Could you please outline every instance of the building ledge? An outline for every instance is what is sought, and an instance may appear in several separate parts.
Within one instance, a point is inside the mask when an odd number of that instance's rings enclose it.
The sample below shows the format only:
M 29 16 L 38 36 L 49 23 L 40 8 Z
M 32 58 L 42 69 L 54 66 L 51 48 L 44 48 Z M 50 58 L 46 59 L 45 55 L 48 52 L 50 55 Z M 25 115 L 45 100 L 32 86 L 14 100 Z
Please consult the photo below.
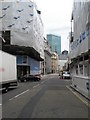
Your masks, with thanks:
M 2 48 L 2 50 L 11 54 L 16 55 L 26 55 L 37 60 L 38 61 L 43 61 L 44 59 L 40 57 L 40 54 L 32 47 L 28 47 L 15 45 L 4 45 Z
M 86 55 L 90 55 L 90 48 L 89 50 L 84 52 L 85 53 L 82 53 L 79 55 L 73 58 L 70 59 L 73 61 L 74 61 L 81 57 L 82 56 Z

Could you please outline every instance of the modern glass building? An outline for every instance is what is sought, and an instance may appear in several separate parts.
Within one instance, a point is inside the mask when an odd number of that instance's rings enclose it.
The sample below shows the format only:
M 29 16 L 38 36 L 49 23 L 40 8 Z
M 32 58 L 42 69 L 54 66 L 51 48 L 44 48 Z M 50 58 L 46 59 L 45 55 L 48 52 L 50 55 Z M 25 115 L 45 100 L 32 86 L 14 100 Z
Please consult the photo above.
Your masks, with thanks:
M 54 52 L 56 52 L 60 57 L 61 51 L 61 36 L 57 36 L 52 34 L 48 34 L 47 37 L 48 42 L 51 47 L 51 51 Z

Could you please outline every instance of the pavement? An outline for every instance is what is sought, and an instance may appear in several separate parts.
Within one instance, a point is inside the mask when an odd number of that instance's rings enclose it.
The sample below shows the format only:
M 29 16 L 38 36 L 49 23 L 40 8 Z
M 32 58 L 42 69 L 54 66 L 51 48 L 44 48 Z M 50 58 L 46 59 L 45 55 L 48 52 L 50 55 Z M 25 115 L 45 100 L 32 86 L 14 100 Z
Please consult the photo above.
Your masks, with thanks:
M 86 104 L 86 106 L 90 108 L 90 99 L 86 96 L 81 93 L 78 89 L 76 89 L 71 85 L 67 88 L 77 97 L 85 104 Z

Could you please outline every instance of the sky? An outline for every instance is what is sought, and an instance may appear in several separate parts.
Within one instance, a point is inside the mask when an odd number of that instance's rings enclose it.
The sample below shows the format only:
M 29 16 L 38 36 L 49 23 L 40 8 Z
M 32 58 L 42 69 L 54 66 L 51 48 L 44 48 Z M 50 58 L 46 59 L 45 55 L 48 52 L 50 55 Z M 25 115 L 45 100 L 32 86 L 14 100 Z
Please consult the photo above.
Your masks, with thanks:
M 68 38 L 70 30 L 71 24 L 71 16 L 72 12 L 73 0 L 34 0 L 36 3 L 39 9 L 40 11 L 41 9 L 41 16 L 44 26 L 44 37 L 47 34 L 52 34 L 56 35 L 61 36 L 61 51 L 66 50 L 70 51 L 69 50 L 69 40 Z

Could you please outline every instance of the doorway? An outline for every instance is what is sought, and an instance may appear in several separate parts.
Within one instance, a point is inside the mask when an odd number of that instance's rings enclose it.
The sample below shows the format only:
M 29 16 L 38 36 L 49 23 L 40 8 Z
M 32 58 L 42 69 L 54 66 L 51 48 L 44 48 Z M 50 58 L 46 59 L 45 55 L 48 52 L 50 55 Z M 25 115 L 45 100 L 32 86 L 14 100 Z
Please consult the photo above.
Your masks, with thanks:
M 17 69 L 17 75 L 18 79 L 22 76 L 27 75 L 25 74 L 30 74 L 30 66 L 19 66 L 18 64 Z

